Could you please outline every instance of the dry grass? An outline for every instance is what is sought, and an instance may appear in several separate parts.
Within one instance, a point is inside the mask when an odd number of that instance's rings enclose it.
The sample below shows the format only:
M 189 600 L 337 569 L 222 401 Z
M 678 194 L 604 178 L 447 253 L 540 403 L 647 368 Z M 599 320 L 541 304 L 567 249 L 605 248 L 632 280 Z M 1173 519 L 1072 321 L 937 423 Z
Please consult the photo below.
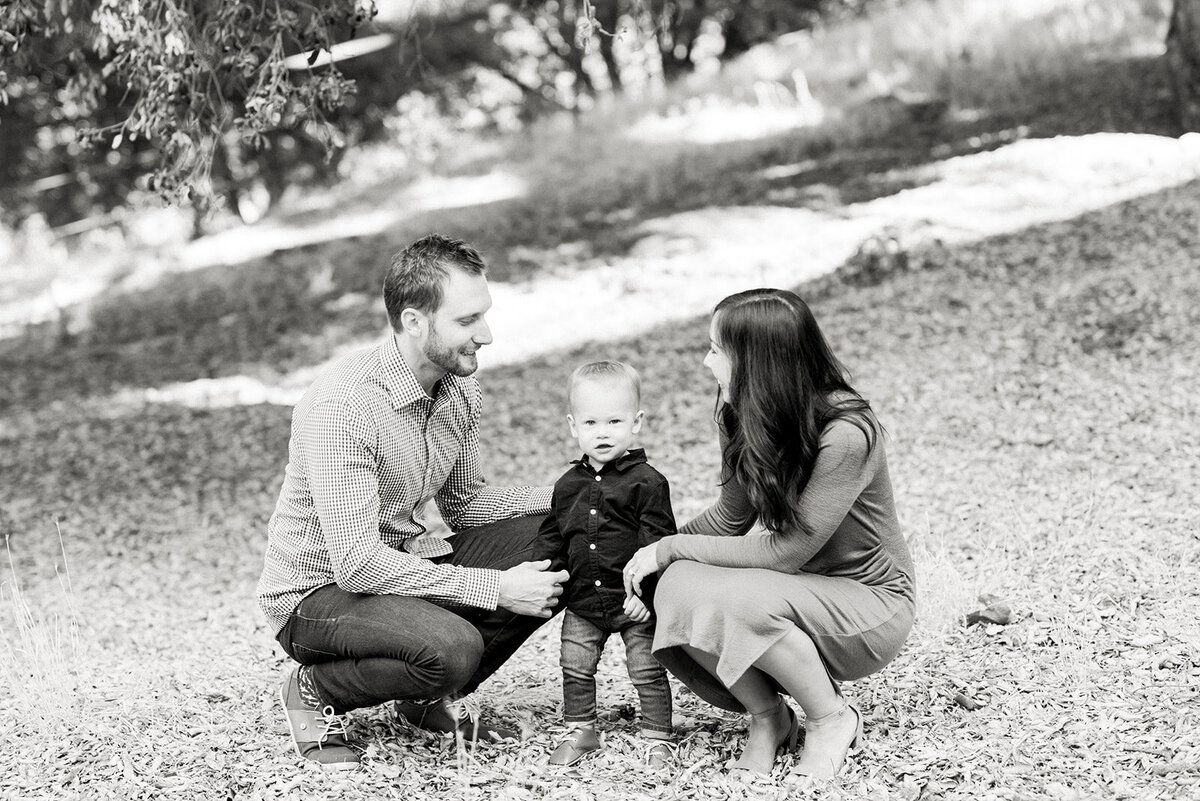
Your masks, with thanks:
M 866 710 L 868 746 L 824 798 L 1182 798 L 1197 793 L 1197 593 L 1185 569 L 1199 558 L 1197 510 L 1188 503 L 1200 463 L 1194 384 L 1200 283 L 1193 269 L 1200 242 L 1188 225 L 1200 188 L 1192 184 L 1106 210 L 946 252 L 936 266 L 874 285 L 816 292 L 817 312 L 892 433 L 890 457 L 901 510 L 919 563 L 921 619 L 904 653 L 885 672 L 847 687 Z M 677 720 L 684 771 L 663 787 L 641 769 L 633 721 L 621 713 L 635 703 L 615 647 L 602 664 L 602 704 L 616 714 L 606 726 L 607 751 L 568 774 L 537 767 L 559 730 L 556 624 L 548 625 L 478 694 L 486 709 L 507 718 L 525 717 L 534 735 L 519 746 L 460 755 L 452 743 L 404 729 L 381 708 L 352 714 L 350 729 L 367 754 L 366 770 L 350 782 L 320 776 L 295 763 L 272 702 L 284 662 L 250 600 L 286 434 L 287 408 L 263 406 L 197 411 L 166 407 L 120 410 L 100 397 L 69 408 L 52 406 L 7 417 L 0 477 L 25 506 L 14 508 L 14 562 L 26 585 L 54 588 L 55 537 L 40 538 L 33 521 L 46 512 L 66 511 L 75 595 L 87 637 L 72 660 L 82 667 L 65 726 L 40 726 L 38 707 L 6 710 L 17 736 L 4 745 L 6 797 L 86 798 L 113 791 L 129 798 L 191 798 L 217 791 L 236 798 L 433 798 L 444 792 L 465 798 L 782 798 L 804 793 L 784 759 L 774 776 L 743 788 L 719 768 L 737 750 L 744 724 L 678 691 Z M 635 362 L 647 377 L 650 453 L 672 481 L 682 518 L 712 496 L 716 453 L 708 417 L 711 397 L 698 362 L 705 321 L 696 318 L 611 347 L 611 354 Z M 486 431 L 493 481 L 550 480 L 567 456 L 535 443 L 560 442 L 560 421 L 544 409 L 568 367 L 592 352 L 585 347 L 485 373 L 491 425 Z M 1158 312 L 1129 323 L 1115 300 L 1091 287 L 1136 275 L 1136 297 Z M 980 592 L 1000 596 L 1015 610 L 1011 625 L 962 626 Z M 50 591 L 23 596 L 33 610 L 56 608 Z M 1107 326 L 1113 336 L 1094 338 L 1088 331 Z
M 569 125 L 550 120 L 518 138 L 509 154 L 535 191 L 505 222 L 519 230 L 521 242 L 557 244 L 573 238 L 607 233 L 606 214 L 644 216 L 661 209 L 713 205 L 733 199 L 760 203 L 755 182 L 742 187 L 738 174 L 770 164 L 794 164 L 850 145 L 918 146 L 929 131 L 910 127 L 912 108 L 895 99 L 930 101 L 945 111 L 932 117 L 933 125 L 953 123 L 985 143 L 1018 120 L 1032 126 L 1035 137 L 1078 131 L 1076 121 L 1107 118 L 1105 126 L 1147 126 L 1146 107 L 1092 93 L 1091 108 L 1072 110 L 1079 100 L 1071 85 L 1087 78 L 1088 65 L 1158 54 L 1165 36 L 1169 3 L 1162 0 L 991 2 L 972 0 L 917 0 L 857 20 L 790 35 L 777 44 L 757 48 L 715 75 L 702 75 L 654 95 L 614 103 Z M 1043 112 L 1055 107 L 1044 127 L 1028 119 L 1034 109 Z M 1111 83 L 1129 79 L 1118 74 L 1106 78 Z
M 35 609 L 23 592 L 12 559 L 9 536 L 5 534 L 5 549 L 9 559 L 10 577 L 0 584 L 0 606 L 6 611 L 0 621 L 0 689 L 8 715 L 37 720 L 49 731 L 63 731 L 69 726 L 77 686 L 81 652 L 80 620 L 66 565 L 60 530 L 60 551 L 63 556 L 63 566 L 59 578 L 60 591 L 54 610 Z

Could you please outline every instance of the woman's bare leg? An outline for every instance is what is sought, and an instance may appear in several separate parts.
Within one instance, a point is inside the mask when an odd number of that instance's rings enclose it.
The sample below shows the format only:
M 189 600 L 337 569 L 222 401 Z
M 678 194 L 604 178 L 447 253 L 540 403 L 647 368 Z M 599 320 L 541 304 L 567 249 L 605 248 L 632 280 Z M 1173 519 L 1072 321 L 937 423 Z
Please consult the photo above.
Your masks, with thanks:
M 770 648 L 754 663 L 755 667 L 775 678 L 800 705 L 808 717 L 821 717 L 842 708 L 842 701 L 829 677 L 825 666 L 811 638 L 799 628 L 794 628 Z
M 776 752 L 791 732 L 792 719 L 780 697 L 762 671 L 751 666 L 740 679 L 728 688 L 732 694 L 750 713 L 747 740 L 742 753 L 732 767 L 736 769 L 745 769 L 761 773 L 769 773 L 773 765 Z M 702 667 L 716 677 L 717 660 L 715 656 L 686 645 L 683 649 Z
M 859 729 L 859 715 L 856 709 L 849 708 L 834 686 L 812 639 L 799 628 L 794 628 L 761 656 L 755 663 L 755 667 L 774 678 L 801 706 L 806 713 L 804 750 L 797 767 L 797 771 L 824 778 L 831 777 L 839 771 Z

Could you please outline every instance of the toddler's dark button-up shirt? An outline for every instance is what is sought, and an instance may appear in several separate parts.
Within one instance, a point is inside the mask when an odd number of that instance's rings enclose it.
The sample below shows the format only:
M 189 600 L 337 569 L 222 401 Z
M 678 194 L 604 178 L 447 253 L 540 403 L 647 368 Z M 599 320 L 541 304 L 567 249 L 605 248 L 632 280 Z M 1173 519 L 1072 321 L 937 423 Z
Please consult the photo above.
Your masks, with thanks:
M 584 456 L 556 482 L 553 490 L 550 514 L 543 523 L 541 533 L 544 542 L 565 551 L 571 577 L 565 591 L 567 608 L 608 631 L 618 630 L 630 622 L 623 611 L 625 597 L 622 569 L 639 548 L 676 533 L 667 479 L 647 462 L 644 449 L 633 449 L 596 471 Z M 648 577 L 642 584 L 642 599 L 649 608 L 654 577 Z

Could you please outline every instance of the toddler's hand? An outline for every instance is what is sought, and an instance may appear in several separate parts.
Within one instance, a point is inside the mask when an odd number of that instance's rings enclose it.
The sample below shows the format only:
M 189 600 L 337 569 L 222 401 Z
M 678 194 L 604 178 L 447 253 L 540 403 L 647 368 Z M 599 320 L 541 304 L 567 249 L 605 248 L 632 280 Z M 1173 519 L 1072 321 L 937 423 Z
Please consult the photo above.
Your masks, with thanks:
M 627 595 L 624 604 L 624 612 L 637 623 L 643 623 L 648 621 L 651 616 L 650 612 L 641 599 L 636 596 L 631 595 Z

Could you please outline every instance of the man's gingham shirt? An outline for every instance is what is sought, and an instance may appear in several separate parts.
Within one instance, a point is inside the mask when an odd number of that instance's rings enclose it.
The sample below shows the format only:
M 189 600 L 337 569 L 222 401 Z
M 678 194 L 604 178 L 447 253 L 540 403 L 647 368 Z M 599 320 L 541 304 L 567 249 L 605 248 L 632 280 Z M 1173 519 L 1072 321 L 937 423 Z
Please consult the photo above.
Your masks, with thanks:
M 477 379 L 446 375 L 435 388 L 434 399 L 427 395 L 400 354 L 394 336 L 376 347 L 350 355 L 332 365 L 306 392 L 294 410 L 288 461 L 280 496 L 269 522 L 265 566 L 257 588 L 258 602 L 277 633 L 284 626 L 298 603 L 310 592 L 331 582 L 350 592 L 415 596 L 495 610 L 499 587 L 499 571 L 435 563 L 428 560 L 452 552 L 450 544 L 421 525 L 419 512 L 432 498 L 449 528 L 457 531 L 514 516 L 549 512 L 551 488 L 487 486 L 479 467 L 480 388 Z

